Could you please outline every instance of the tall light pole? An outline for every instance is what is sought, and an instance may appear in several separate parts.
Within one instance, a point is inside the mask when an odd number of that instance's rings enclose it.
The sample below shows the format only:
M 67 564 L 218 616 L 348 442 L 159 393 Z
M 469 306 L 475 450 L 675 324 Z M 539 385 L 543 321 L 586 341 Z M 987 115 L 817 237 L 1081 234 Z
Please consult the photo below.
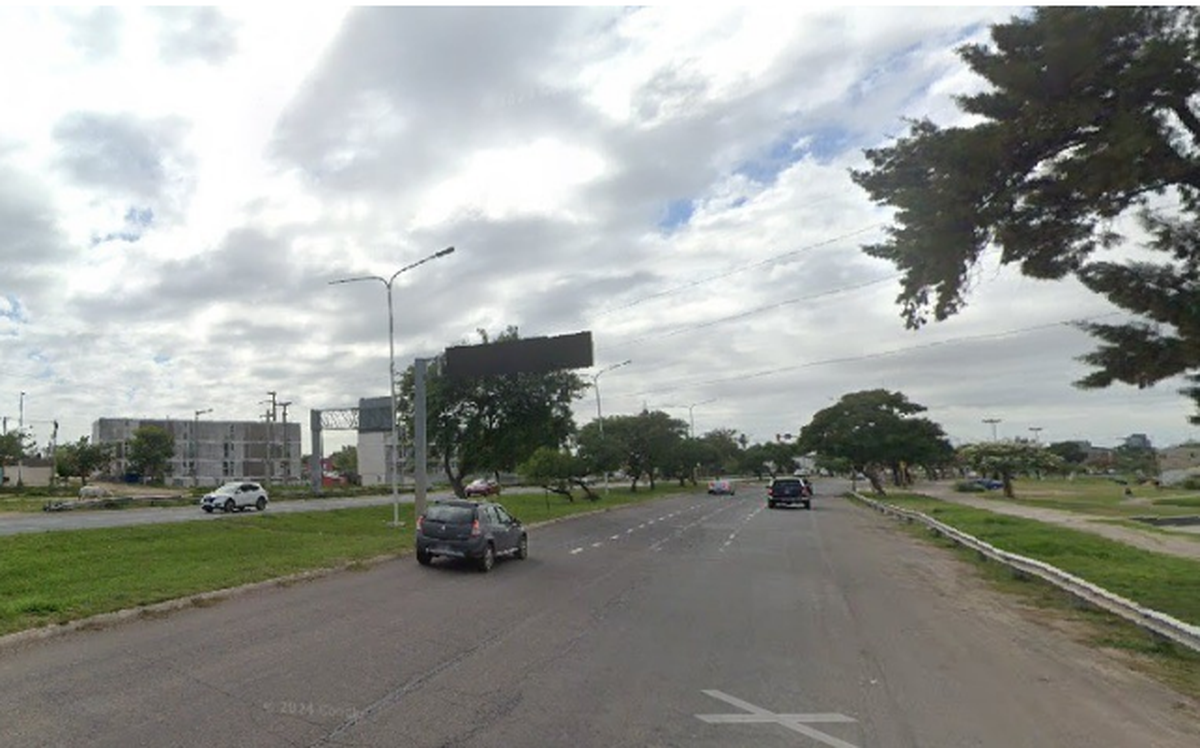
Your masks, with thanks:
M 399 527 L 399 507 L 397 454 L 399 446 L 397 415 L 398 408 L 396 386 L 394 344 L 394 321 L 392 289 L 394 280 L 401 274 L 432 260 L 447 256 L 456 250 L 451 246 L 399 269 L 391 277 L 386 279 L 381 276 L 362 276 L 330 281 L 329 285 L 374 280 L 383 283 L 387 291 L 389 334 L 389 379 L 391 402 L 391 444 L 388 461 L 391 469 L 391 488 L 393 503 L 393 525 Z
M 198 458 L 198 430 L 199 416 L 213 412 L 212 407 L 207 409 L 195 410 L 192 434 L 192 474 L 194 487 L 198 485 L 197 456 Z
M 986 424 L 990 424 L 992 428 L 992 441 L 994 442 L 998 440 L 997 433 L 997 424 L 1001 422 L 1002 419 L 994 418 L 982 419 L 982 422 Z
M 632 363 L 632 359 L 628 359 L 619 363 L 608 366 L 595 373 L 592 377 L 593 381 L 593 385 L 596 395 L 597 419 L 599 435 L 602 447 L 604 442 L 603 422 L 600 390 L 598 384 L 600 376 L 605 373 Z M 606 467 L 604 473 L 604 483 L 605 495 L 607 496 L 609 492 L 609 473 Z
M 24 401 L 26 393 L 21 390 L 19 404 L 19 424 L 18 428 L 19 446 L 18 462 L 17 483 L 17 487 L 23 487 L 23 478 L 22 474 L 23 464 L 24 442 L 25 435 L 23 425 Z
M 1031 431 L 1034 435 L 1034 443 L 1039 445 L 1040 441 L 1039 436 L 1040 436 L 1040 432 L 1044 430 L 1043 427 L 1029 427 L 1029 431 Z

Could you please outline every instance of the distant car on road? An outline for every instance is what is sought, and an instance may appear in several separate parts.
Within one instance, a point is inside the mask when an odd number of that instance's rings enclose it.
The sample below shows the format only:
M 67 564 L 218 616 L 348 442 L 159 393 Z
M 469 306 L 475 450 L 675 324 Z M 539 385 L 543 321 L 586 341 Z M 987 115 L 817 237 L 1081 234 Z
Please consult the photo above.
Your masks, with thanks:
M 523 559 L 528 557 L 528 539 L 525 527 L 498 503 L 456 500 L 431 503 L 417 521 L 416 556 L 419 565 L 428 566 L 435 557 L 441 556 L 473 560 L 481 572 L 490 571 L 498 557 L 507 556 Z
M 250 482 L 229 482 L 202 497 L 199 503 L 202 509 L 207 513 L 212 513 L 217 508 L 229 513 L 252 507 L 259 511 L 264 511 L 269 502 L 267 493 L 260 484 Z
M 465 487 L 464 492 L 467 497 L 485 497 L 495 495 L 499 495 L 501 491 L 500 485 L 495 480 L 479 478 L 473 481 Z
M 812 486 L 805 478 L 797 477 L 780 477 L 772 480 L 767 489 L 768 501 L 768 508 L 774 508 L 780 505 L 802 505 L 807 509 L 811 509 L 811 498 L 813 494 Z
M 994 490 L 1003 488 L 1003 482 L 998 480 L 986 478 L 982 478 L 974 481 L 975 484 L 986 490 Z
M 728 480 L 721 479 L 709 481 L 707 493 L 711 495 L 735 495 L 735 488 L 732 482 Z

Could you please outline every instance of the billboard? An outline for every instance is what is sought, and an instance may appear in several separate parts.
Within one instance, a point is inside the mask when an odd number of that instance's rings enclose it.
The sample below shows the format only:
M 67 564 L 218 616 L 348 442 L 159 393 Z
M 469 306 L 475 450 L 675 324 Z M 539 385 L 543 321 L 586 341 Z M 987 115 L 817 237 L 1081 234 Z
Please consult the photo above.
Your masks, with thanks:
M 531 338 L 468 346 L 458 346 L 445 349 L 443 368 L 447 377 L 466 378 L 522 373 L 544 373 L 557 370 L 591 367 L 594 363 L 591 331 L 577 333 L 548 337 Z

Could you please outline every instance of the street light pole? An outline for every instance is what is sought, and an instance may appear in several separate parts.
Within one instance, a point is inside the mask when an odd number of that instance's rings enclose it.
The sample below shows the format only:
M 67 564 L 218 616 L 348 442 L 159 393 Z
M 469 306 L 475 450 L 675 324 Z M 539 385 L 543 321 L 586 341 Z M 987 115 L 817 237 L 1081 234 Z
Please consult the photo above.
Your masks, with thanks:
M 992 428 L 992 441 L 994 442 L 998 440 L 997 433 L 997 424 L 1001 422 L 1002 419 L 994 418 L 989 418 L 987 419 L 982 419 L 982 423 L 990 424 Z
M 1043 427 L 1030 427 L 1029 429 L 1034 435 L 1034 443 L 1039 445 L 1040 441 L 1040 432 L 1044 430 Z
M 24 403 L 26 392 L 21 390 L 19 404 L 19 424 L 18 428 L 19 446 L 18 462 L 17 483 L 17 487 L 23 487 L 23 477 L 22 473 L 23 469 L 24 437 L 25 438 L 23 423 Z
M 380 276 L 362 276 L 331 281 L 330 285 L 362 281 L 375 280 L 383 283 L 387 291 L 389 334 L 389 369 L 391 409 L 391 443 L 388 458 L 391 475 L 391 491 L 393 503 L 393 525 L 399 527 L 399 501 L 397 456 L 399 445 L 399 440 L 397 419 L 398 401 L 396 387 L 394 341 L 394 318 L 392 288 L 395 280 L 399 275 L 429 261 L 449 255 L 456 250 L 451 246 L 399 269 L 387 279 Z
M 198 410 L 194 411 L 194 419 L 192 435 L 192 474 L 194 487 L 198 485 L 197 456 L 198 458 L 198 430 L 199 416 L 205 414 L 213 412 L 211 407 L 206 409 Z
M 597 418 L 598 430 L 602 448 L 604 443 L 603 422 L 600 390 L 598 384 L 600 376 L 606 372 L 628 365 L 632 363 L 632 359 L 628 359 L 619 363 L 607 367 L 597 372 L 592 376 L 593 384 L 596 394 Z M 609 473 L 606 466 L 604 473 L 604 484 L 605 496 L 607 497 L 609 493 Z

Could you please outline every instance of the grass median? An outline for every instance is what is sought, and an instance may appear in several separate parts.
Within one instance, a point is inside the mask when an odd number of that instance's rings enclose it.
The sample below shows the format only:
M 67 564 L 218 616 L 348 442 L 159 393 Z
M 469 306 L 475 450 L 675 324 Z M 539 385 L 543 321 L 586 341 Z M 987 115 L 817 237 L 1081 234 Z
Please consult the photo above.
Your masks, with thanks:
M 268 512 L 232 516 L 216 520 L 77 531 L 61 531 L 0 537 L 0 635 L 49 624 L 60 624 L 94 615 L 151 604 L 316 569 L 329 568 L 407 552 L 413 547 L 413 505 L 400 506 L 401 529 L 391 527 L 392 506 L 385 506 L 285 514 Z M 647 501 L 695 489 L 661 485 L 654 491 L 613 490 L 607 498 L 594 502 L 537 494 L 504 495 L 498 500 L 527 525 L 569 515 Z
M 1130 600 L 1195 625 L 1200 625 L 1200 562 L 1148 551 L 1088 533 L 1032 520 L 959 505 L 924 496 L 890 493 L 883 502 L 923 513 L 1001 549 L 1048 563 Z M 1195 698 L 1200 698 L 1200 655 L 1181 646 L 1163 640 L 1106 612 L 1091 609 L 1065 592 L 1041 580 L 1016 573 L 1001 565 L 982 561 L 975 553 L 941 537 L 932 540 L 940 545 L 952 546 L 963 559 L 976 562 L 985 578 L 1004 591 L 1017 595 L 1037 609 L 1057 611 L 1058 620 L 1084 625 L 1086 632 L 1078 637 L 1095 646 L 1126 653 L 1132 657 L 1131 664 Z

